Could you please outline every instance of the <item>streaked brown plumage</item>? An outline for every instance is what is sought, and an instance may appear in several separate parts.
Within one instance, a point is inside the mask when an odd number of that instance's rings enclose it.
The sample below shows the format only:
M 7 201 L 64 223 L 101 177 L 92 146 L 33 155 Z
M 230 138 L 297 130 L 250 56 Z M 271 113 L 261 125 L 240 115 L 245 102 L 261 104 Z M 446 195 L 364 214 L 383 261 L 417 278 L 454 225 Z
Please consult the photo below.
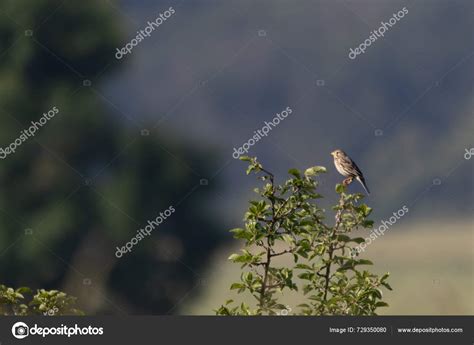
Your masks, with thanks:
M 367 194 L 370 194 L 369 190 L 365 182 L 364 176 L 360 170 L 357 166 L 352 160 L 344 151 L 338 149 L 330 153 L 334 158 L 334 163 L 336 168 L 340 174 L 346 177 L 343 184 L 347 185 L 351 183 L 354 178 L 361 183 Z

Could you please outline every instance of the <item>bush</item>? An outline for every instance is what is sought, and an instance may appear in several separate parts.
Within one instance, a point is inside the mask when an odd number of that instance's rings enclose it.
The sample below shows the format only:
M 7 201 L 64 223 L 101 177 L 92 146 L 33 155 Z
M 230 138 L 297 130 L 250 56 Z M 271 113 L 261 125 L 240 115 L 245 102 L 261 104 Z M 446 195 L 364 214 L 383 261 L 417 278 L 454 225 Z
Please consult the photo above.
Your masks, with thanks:
M 280 293 L 286 290 L 300 291 L 305 297 L 306 303 L 300 304 L 296 313 L 302 315 L 375 315 L 377 308 L 387 306 L 382 300 L 381 286 L 391 290 L 391 286 L 387 283 L 388 273 L 380 277 L 360 267 L 373 264 L 368 260 L 358 258 L 358 254 L 353 245 L 365 242 L 363 237 L 352 237 L 352 233 L 359 228 L 371 228 L 374 222 L 368 219 L 372 209 L 365 204 L 359 202 L 364 196 L 360 194 L 346 194 L 346 185 L 338 184 L 335 191 L 339 196 L 339 203 L 333 207 L 335 218 L 333 226 L 326 221 L 326 210 L 320 208 L 314 201 L 322 197 L 316 190 L 318 186 L 317 178 L 327 170 L 323 167 L 317 166 L 308 169 L 303 173 L 295 169 L 289 171 L 291 178 L 281 185 L 275 184 L 274 175 L 263 167 L 256 158 L 242 157 L 242 160 L 249 162 L 247 174 L 255 173 L 263 183 L 262 188 L 256 188 L 255 192 L 260 196 L 259 200 L 250 201 L 250 205 L 244 217 L 245 227 L 231 230 L 235 238 L 244 240 L 245 244 L 240 253 L 233 254 L 228 258 L 233 262 L 241 264 L 242 271 L 240 281 L 232 284 L 230 289 L 251 294 L 255 300 L 255 308 L 243 303 L 234 306 L 234 300 L 229 300 L 216 311 L 216 315 L 275 315 L 288 308 L 277 301 Z M 284 255 L 292 256 L 292 264 L 289 268 L 276 266 L 273 259 Z
M 7 316 L 12 315 L 16 316 L 39 315 L 51 316 L 62 315 L 84 315 L 80 310 L 74 308 L 77 298 L 69 296 L 65 293 L 60 291 L 54 290 L 47 291 L 42 289 L 38 290 L 36 294 L 32 295 L 32 290 L 27 287 L 23 287 L 16 289 L 11 288 L 4 285 L 0 285 L 0 315 Z M 29 301 L 24 296 L 32 296 Z

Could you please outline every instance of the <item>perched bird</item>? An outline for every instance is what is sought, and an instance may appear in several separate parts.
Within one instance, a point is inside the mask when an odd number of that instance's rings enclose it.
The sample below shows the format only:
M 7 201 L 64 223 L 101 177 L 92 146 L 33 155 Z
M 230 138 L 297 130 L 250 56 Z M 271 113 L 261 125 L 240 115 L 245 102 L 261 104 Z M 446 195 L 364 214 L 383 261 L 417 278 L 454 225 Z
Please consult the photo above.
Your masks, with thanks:
M 367 194 L 370 194 L 369 190 L 365 182 L 364 176 L 358 167 L 346 153 L 339 149 L 338 149 L 330 153 L 334 158 L 334 163 L 336 168 L 339 173 L 346 177 L 343 184 L 347 185 L 351 183 L 354 178 L 361 183 Z

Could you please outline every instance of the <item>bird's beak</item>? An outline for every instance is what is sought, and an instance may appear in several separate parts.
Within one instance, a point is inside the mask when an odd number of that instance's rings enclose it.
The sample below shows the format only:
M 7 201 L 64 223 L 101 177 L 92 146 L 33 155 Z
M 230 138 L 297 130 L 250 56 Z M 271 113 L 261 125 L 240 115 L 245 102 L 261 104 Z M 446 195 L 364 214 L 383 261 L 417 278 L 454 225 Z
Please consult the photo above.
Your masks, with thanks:
M 331 154 L 334 158 L 335 152 L 335 151 L 331 152 Z

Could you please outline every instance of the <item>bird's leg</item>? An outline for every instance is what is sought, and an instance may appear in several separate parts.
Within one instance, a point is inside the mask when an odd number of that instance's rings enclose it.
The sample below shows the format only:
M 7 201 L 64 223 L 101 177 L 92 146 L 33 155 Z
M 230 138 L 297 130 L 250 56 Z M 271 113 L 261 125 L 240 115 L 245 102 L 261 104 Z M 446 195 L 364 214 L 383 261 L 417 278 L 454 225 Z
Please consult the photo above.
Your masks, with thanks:
M 345 179 L 342 183 L 344 186 L 348 186 L 353 180 L 353 178 L 354 177 L 350 176 L 349 177 Z

